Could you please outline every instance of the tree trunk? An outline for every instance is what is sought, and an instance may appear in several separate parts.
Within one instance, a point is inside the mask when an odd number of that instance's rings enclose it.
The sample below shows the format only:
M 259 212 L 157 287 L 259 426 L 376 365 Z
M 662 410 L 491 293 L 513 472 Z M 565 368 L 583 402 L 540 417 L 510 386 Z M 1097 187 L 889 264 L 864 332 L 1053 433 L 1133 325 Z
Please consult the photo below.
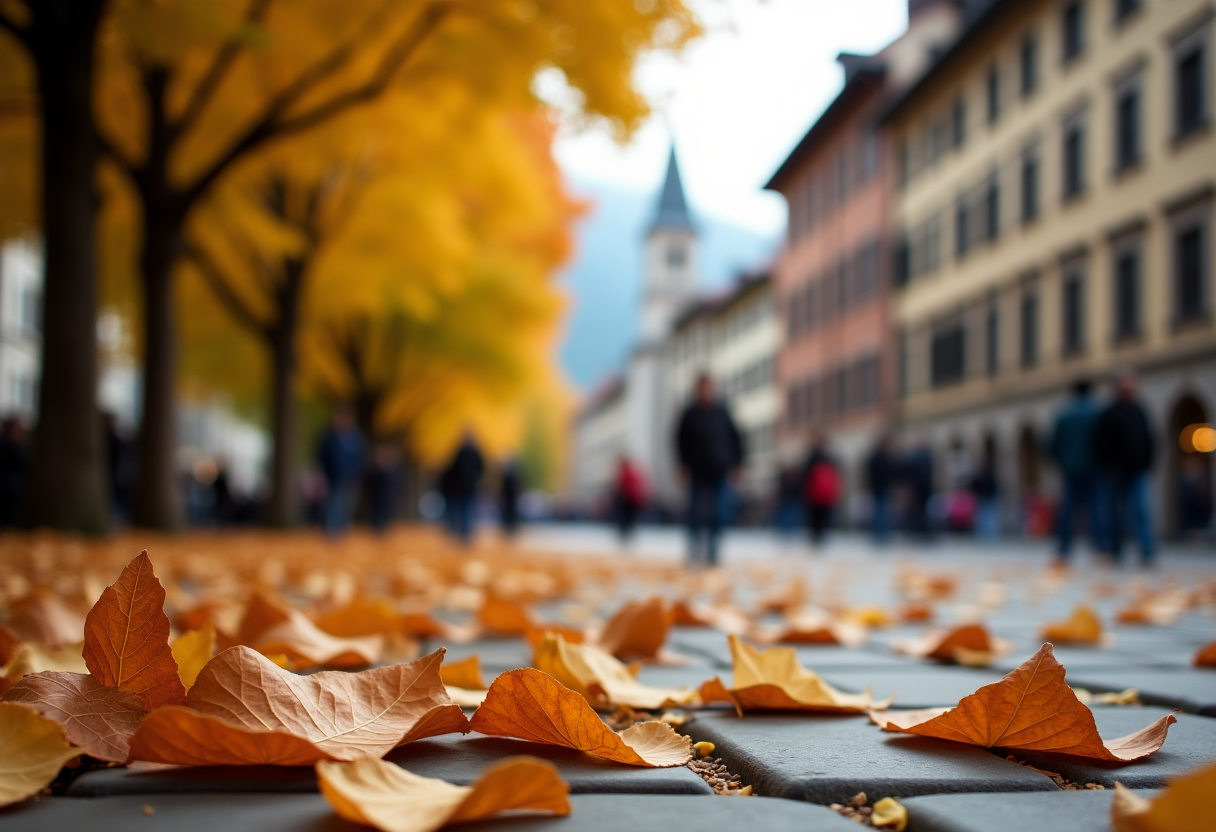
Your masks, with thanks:
M 272 459 L 270 493 L 265 520 L 272 526 L 286 527 L 295 525 L 299 518 L 297 462 L 297 412 L 293 386 L 297 364 L 296 341 L 299 316 L 299 305 L 306 268 L 303 262 L 287 261 L 284 268 L 284 281 L 277 294 L 276 301 L 278 316 L 275 324 L 268 333 L 272 355 Z
M 96 334 L 97 295 L 95 234 L 98 199 L 94 184 L 98 148 L 92 109 L 95 35 L 105 0 L 61 0 L 32 4 L 31 51 L 36 68 L 41 125 L 42 230 L 45 254 L 44 312 L 42 326 L 42 374 L 39 397 L 39 421 L 34 435 L 33 456 L 25 518 L 32 525 L 99 534 L 108 527 L 108 502 L 103 482 L 103 446 L 96 402 L 98 352 Z

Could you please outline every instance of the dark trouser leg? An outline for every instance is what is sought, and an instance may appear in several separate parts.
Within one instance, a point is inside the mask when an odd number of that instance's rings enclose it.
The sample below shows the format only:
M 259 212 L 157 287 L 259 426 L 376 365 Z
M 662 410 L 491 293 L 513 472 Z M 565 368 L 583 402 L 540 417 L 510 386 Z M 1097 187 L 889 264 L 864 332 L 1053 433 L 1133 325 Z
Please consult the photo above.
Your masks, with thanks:
M 704 508 L 702 504 L 704 500 L 704 490 L 703 483 L 694 477 L 689 484 L 687 517 L 688 531 L 688 565 L 694 565 L 700 561 L 700 538 L 704 523 Z
M 707 524 L 706 559 L 709 566 L 715 568 L 718 564 L 718 549 L 723 517 L 726 509 L 727 489 L 725 480 L 721 478 L 708 484 L 706 501 L 709 514 Z

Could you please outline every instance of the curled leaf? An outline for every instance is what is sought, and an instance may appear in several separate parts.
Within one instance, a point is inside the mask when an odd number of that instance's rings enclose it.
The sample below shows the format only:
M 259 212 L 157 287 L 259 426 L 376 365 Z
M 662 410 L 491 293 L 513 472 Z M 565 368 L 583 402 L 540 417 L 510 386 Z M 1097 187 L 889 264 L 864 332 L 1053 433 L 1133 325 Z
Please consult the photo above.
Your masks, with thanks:
M 148 554 L 144 551 L 126 566 L 115 583 L 106 588 L 86 618 L 83 657 L 90 673 L 106 686 L 124 688 L 137 694 L 149 709 L 181 702 L 185 693 L 169 643 L 170 622 L 164 611 L 165 590 L 155 575 Z
M 55 648 L 78 643 L 83 639 L 85 619 L 67 606 L 57 597 L 49 592 L 40 590 L 14 602 L 9 610 L 7 627 L 17 642 L 30 642 L 45 648 Z
M 20 801 L 39 792 L 54 780 L 65 762 L 80 756 L 81 750 L 69 746 L 58 723 L 37 714 L 25 705 L 0 701 L 0 806 L 6 806 Z
M 1115 832 L 1172 832 L 1176 830 L 1210 828 L 1213 820 L 1211 806 L 1212 795 L 1216 793 L 1216 764 L 1210 764 L 1180 777 L 1171 779 L 1165 789 L 1151 800 L 1146 800 L 1117 783 L 1111 806 L 1111 824 Z
M 606 623 L 598 641 L 600 648 L 621 659 L 652 659 L 657 658 L 667 639 L 672 622 L 672 616 L 665 600 L 660 597 L 653 597 L 644 601 L 630 601 Z
M 128 756 L 128 743 L 146 712 L 143 701 L 132 692 L 103 685 L 95 677 L 69 672 L 44 672 L 25 677 L 4 694 L 3 701 L 26 705 L 40 715 L 59 724 L 67 740 L 93 757 L 112 762 L 124 762 Z
M 569 644 L 561 636 L 550 633 L 537 647 L 533 665 L 539 670 L 552 676 L 566 687 L 581 694 L 595 707 L 626 707 L 644 709 L 656 709 L 689 705 L 698 698 L 697 691 L 686 689 L 666 689 L 651 687 L 638 682 L 629 668 L 607 652 L 590 645 Z
M 172 655 L 177 664 L 179 677 L 185 689 L 189 689 L 193 685 L 198 674 L 216 653 L 216 631 L 213 624 L 207 623 L 200 629 L 187 632 L 173 640 L 171 644 Z
M 732 656 L 734 683 L 729 689 L 716 677 L 701 686 L 701 697 L 704 702 L 722 701 L 731 702 L 739 713 L 751 710 L 797 710 L 817 712 L 854 713 L 884 709 L 890 705 L 891 699 L 876 702 L 868 690 L 860 694 L 846 694 L 833 688 L 814 672 L 802 667 L 793 648 L 779 647 L 758 651 L 732 635 L 727 637 Z
M 442 780 L 422 777 L 382 760 L 365 757 L 351 762 L 320 761 L 316 765 L 320 790 L 337 814 L 348 820 L 372 826 L 385 832 L 432 832 L 446 825 L 473 821 L 507 811 L 530 811 L 564 815 L 570 814 L 569 787 L 549 762 L 527 757 L 510 758 L 489 769 L 471 786 L 456 786 Z
M 954 708 L 871 714 L 871 719 L 886 730 L 940 738 L 988 748 L 1032 749 L 1113 762 L 1127 762 L 1151 755 L 1164 744 L 1169 725 L 1177 721 L 1173 715 L 1166 715 L 1138 732 L 1115 740 L 1103 741 L 1099 735 L 1093 715 L 1066 684 L 1064 667 L 1054 658 L 1052 645 L 1045 643 L 1036 655 L 997 682 L 985 686 L 965 697 Z
M 442 650 L 411 663 L 378 668 L 355 673 L 328 671 L 301 677 L 281 669 L 265 657 L 246 647 L 236 647 L 219 654 L 202 670 L 187 697 L 187 707 L 164 707 L 149 713 L 131 740 L 131 759 L 185 765 L 237 765 L 263 763 L 287 765 L 310 765 L 322 759 L 353 759 L 360 756 L 377 756 L 415 739 L 468 730 L 468 720 L 445 692 L 439 673 Z
M 895 832 L 904 832 L 909 824 L 908 810 L 894 798 L 888 797 L 878 801 L 873 805 L 870 820 L 874 827 L 891 829 Z
M 986 666 L 995 658 L 1009 651 L 1012 647 L 1007 642 L 993 637 L 982 624 L 967 624 L 957 627 L 932 631 L 915 640 L 896 641 L 892 643 L 893 649 L 906 655 L 971 666 Z
M 379 661 L 383 646 L 383 637 L 379 635 L 346 638 L 328 635 L 303 614 L 295 610 L 289 610 L 287 619 L 279 622 L 262 631 L 251 645 L 265 655 L 282 655 L 287 657 L 296 669 L 304 669 L 316 666 L 339 668 L 363 667 Z
M 447 664 L 443 664 L 440 669 L 441 677 L 446 686 L 474 690 L 485 690 L 489 687 L 482 675 L 479 658 L 477 655 L 472 655 L 463 660 Z
M 1045 640 L 1053 643 L 1091 645 L 1099 644 L 1102 636 L 1102 624 L 1097 614 L 1092 608 L 1085 605 L 1080 605 L 1075 608 L 1068 621 L 1047 623 L 1041 630 L 1041 637 Z
M 536 669 L 526 668 L 505 672 L 494 681 L 484 702 L 474 715 L 470 725 L 472 730 L 489 735 L 516 738 L 544 744 L 572 748 L 624 764 L 652 767 L 669 767 L 686 764 L 692 757 L 690 738 L 676 734 L 669 724 L 658 722 L 639 723 L 618 734 L 606 726 L 580 694 L 565 687 L 552 677 Z

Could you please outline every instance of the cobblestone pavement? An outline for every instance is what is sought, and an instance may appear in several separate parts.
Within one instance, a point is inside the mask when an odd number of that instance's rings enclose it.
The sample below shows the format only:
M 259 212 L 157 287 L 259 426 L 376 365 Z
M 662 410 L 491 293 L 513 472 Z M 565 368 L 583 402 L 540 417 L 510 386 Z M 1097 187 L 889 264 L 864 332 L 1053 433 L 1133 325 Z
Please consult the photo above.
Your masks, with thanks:
M 741 606 L 757 605 L 765 592 L 791 591 L 801 583 L 809 602 L 894 609 L 897 572 L 911 568 L 954 578 L 960 590 L 938 608 L 941 623 L 982 617 L 995 635 L 1010 640 L 1014 650 L 991 668 L 943 667 L 893 653 L 891 641 L 923 631 L 924 625 L 878 629 L 859 647 L 799 647 L 799 659 L 839 689 L 896 696 L 896 707 L 948 706 L 1026 660 L 1041 645 L 1037 629 L 1046 621 L 1066 618 L 1080 601 L 1093 605 L 1109 628 L 1104 646 L 1057 648 L 1071 686 L 1097 692 L 1137 688 L 1140 705 L 1093 707 L 1103 737 L 1122 737 L 1175 708 L 1179 715 L 1162 750 L 1147 759 L 1117 767 L 1043 754 L 1009 754 L 939 740 L 880 732 L 863 716 L 745 715 L 724 709 L 699 712 L 683 729 L 693 740 L 714 742 L 716 755 L 757 797 L 719 797 L 690 769 L 642 769 L 619 766 L 576 752 L 489 737 L 441 737 L 407 745 L 387 757 L 419 774 L 467 784 L 495 760 L 522 752 L 551 760 L 571 786 L 574 813 L 566 818 L 512 817 L 465 825 L 464 830 L 590 830 L 848 830 L 857 824 L 829 808 L 865 791 L 870 801 L 896 796 L 909 808 L 910 829 L 966 832 L 1108 830 L 1111 790 L 1116 780 L 1149 796 L 1172 777 L 1216 760 L 1216 670 L 1191 667 L 1195 650 L 1216 638 L 1213 607 L 1188 611 L 1168 626 L 1114 626 L 1116 610 L 1140 588 L 1193 588 L 1216 580 L 1216 551 L 1167 547 L 1154 570 L 1098 568 L 1083 553 L 1066 579 L 1045 579 L 1049 550 L 1045 543 L 1006 542 L 990 546 L 944 538 L 933 546 L 894 545 L 878 551 L 859 535 L 839 535 L 818 553 L 765 532 L 737 531 L 726 538 L 722 566 Z M 184 769 L 140 767 L 92 771 L 75 779 L 66 794 L 0 810 L 0 827 L 7 832 L 48 829 L 118 830 L 345 830 L 357 828 L 337 818 L 317 793 L 313 770 L 268 767 Z M 646 666 L 638 678 L 653 685 L 694 687 L 715 674 L 730 682 L 730 655 L 722 632 L 677 626 L 667 646 L 684 664 Z M 618 553 L 612 533 L 602 527 L 553 525 L 528 529 L 517 545 L 530 550 L 567 553 L 571 558 Z M 478 654 L 488 674 L 525 664 L 531 654 L 522 639 L 494 639 L 455 647 L 450 657 Z M 644 529 L 629 551 L 615 555 L 622 561 L 679 563 L 684 543 L 676 529 Z M 626 582 L 615 591 L 623 598 L 655 590 Z M 1019 761 L 1060 774 L 1054 780 Z M 1061 791 L 1058 782 L 1082 785 L 1080 791 Z M 561 610 L 540 610 L 550 620 Z

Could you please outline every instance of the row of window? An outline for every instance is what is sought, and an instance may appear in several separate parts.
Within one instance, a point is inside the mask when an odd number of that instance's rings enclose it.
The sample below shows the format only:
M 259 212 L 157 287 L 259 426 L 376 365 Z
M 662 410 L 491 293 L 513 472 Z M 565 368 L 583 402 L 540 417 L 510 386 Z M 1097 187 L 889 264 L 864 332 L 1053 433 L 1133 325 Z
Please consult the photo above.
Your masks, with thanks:
M 726 399 L 730 400 L 772 383 L 774 375 L 773 358 L 769 356 L 755 361 L 741 369 L 718 380 L 723 395 Z
M 789 296 L 786 307 L 787 331 L 790 338 L 795 338 L 810 332 L 818 325 L 826 322 L 857 304 L 862 303 L 876 294 L 882 283 L 882 252 L 880 243 L 873 238 L 857 248 L 851 256 L 841 258 L 836 264 L 813 278 Z
M 1176 327 L 1208 316 L 1211 302 L 1208 276 L 1211 270 L 1210 210 L 1200 210 L 1174 223 L 1171 233 L 1171 324 Z M 1143 233 L 1136 230 L 1112 241 L 1110 285 L 1112 337 L 1117 344 L 1137 339 L 1142 334 L 1146 281 Z M 1090 301 L 1088 263 L 1085 255 L 1077 255 L 1062 264 L 1059 303 L 1060 346 L 1063 359 L 1083 354 L 1092 334 L 1086 331 Z M 962 317 L 940 322 L 929 335 L 929 382 L 935 388 L 961 383 L 967 376 L 968 324 Z M 1042 359 L 1041 337 L 1042 325 L 1041 288 L 1032 281 L 1021 290 L 1017 302 L 1017 364 L 1023 369 L 1035 368 Z M 982 316 L 982 349 L 984 373 L 995 377 L 1002 365 L 999 305 L 993 300 Z
M 877 131 L 867 127 L 856 142 L 843 143 L 834 155 L 830 163 L 811 173 L 805 186 L 789 196 L 788 232 L 791 243 L 810 232 L 848 202 L 850 196 L 872 179 L 878 168 L 879 144 Z
M 800 427 L 876 406 L 880 398 L 879 356 L 873 353 L 847 364 L 842 364 L 819 377 L 806 379 L 790 386 L 786 394 L 786 418 L 791 427 Z
M 767 293 L 734 310 L 725 317 L 714 320 L 707 326 L 690 326 L 680 331 L 674 341 L 675 358 L 680 361 L 704 361 L 706 351 L 713 346 L 723 346 L 747 334 L 754 328 L 768 321 L 772 313 L 772 298 Z

